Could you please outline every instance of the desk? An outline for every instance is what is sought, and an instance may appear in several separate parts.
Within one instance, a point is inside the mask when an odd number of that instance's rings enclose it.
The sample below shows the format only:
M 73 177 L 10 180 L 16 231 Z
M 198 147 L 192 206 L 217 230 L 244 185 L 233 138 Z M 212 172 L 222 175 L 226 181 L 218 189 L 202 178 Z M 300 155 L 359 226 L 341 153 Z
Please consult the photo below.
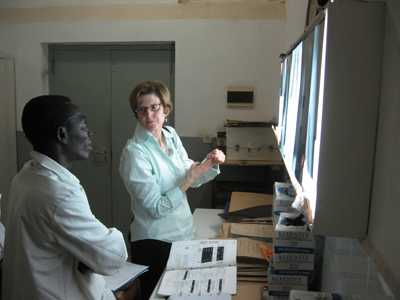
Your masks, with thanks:
M 193 218 L 195 230 L 194 239 L 208 239 L 217 238 L 219 234 L 220 227 L 223 222 L 222 218 L 218 216 L 219 213 L 223 213 L 223 209 L 205 209 L 199 208 L 194 211 Z
M 224 211 L 221 209 L 203 209 L 199 208 L 195 210 L 193 215 L 194 219 L 195 233 L 195 239 L 205 239 L 216 238 L 219 234 L 219 229 L 223 221 L 224 220 L 217 215 Z M 234 300 L 260 300 L 262 293 L 263 283 L 253 282 L 238 282 L 238 293 L 231 298 Z M 160 280 L 157 285 L 150 298 L 150 300 L 165 300 L 166 298 L 161 297 L 156 294 L 160 283 Z

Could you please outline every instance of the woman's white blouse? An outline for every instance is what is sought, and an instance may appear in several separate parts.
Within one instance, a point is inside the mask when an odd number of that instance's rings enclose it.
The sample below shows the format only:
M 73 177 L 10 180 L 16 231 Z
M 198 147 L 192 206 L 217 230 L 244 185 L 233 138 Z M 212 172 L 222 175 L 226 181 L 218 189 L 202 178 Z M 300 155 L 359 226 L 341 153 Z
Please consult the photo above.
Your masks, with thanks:
M 52 299 L 73 300 L 110 300 L 115 298 L 111 290 L 106 287 L 105 281 L 102 275 L 109 275 L 115 272 L 123 265 L 127 258 L 127 252 L 122 233 L 114 228 L 106 228 L 91 212 L 85 192 L 77 178 L 65 168 L 50 158 L 37 152 L 32 152 L 33 160 L 27 162 L 13 180 L 8 201 L 5 209 L 6 227 L 5 254 L 3 264 L 3 299 L 12 300 L 28 299 L 33 300 L 48 300 Z M 80 262 L 84 264 L 90 269 L 82 272 L 77 268 Z
M 122 152 L 119 171 L 125 186 L 131 197 L 131 205 L 134 215 L 134 220 L 131 226 L 131 240 L 156 239 L 167 241 L 187 240 L 193 238 L 193 219 L 187 198 L 186 193 L 182 192 L 179 186 L 184 179 L 187 171 L 193 162 L 188 156 L 176 131 L 171 127 L 162 130 L 166 141 L 166 152 L 161 148 L 153 135 L 138 124 L 133 138 L 129 139 Z M 215 166 L 206 173 L 194 183 L 192 187 L 197 187 L 219 175 L 219 167 Z

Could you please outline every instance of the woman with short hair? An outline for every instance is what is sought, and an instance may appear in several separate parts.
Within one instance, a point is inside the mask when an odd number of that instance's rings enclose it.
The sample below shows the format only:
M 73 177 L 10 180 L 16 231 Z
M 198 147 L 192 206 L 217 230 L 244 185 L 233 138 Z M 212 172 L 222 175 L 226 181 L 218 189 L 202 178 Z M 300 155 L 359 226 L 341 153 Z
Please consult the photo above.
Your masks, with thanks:
M 128 140 L 126 145 L 122 152 L 119 171 L 126 188 L 130 195 L 134 220 L 131 226 L 131 248 L 133 261 L 137 263 L 154 264 L 153 268 L 161 269 L 154 279 L 156 282 L 164 267 L 169 253 L 170 243 L 179 240 L 188 240 L 193 238 L 193 217 L 189 205 L 186 192 L 190 187 L 197 187 L 211 180 L 220 173 L 218 164 L 225 162 L 225 156 L 222 151 L 215 149 L 209 153 L 201 163 L 194 163 L 188 156 L 176 131 L 171 126 L 165 126 L 166 119 L 173 109 L 168 88 L 162 82 L 154 81 L 146 81 L 137 85 L 133 90 L 130 96 L 130 105 L 133 112 L 138 121 L 133 137 Z M 157 255 L 153 255 L 151 260 L 146 260 L 152 250 L 156 251 Z M 156 256 L 161 260 L 154 262 Z M 150 274 L 153 269 L 150 265 Z

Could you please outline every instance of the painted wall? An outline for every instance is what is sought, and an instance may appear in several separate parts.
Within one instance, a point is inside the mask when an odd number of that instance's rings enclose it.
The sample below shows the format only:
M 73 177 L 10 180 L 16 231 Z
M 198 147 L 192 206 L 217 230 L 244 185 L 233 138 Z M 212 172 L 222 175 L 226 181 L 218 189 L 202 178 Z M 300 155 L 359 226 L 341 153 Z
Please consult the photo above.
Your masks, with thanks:
M 15 90 L 14 83 L 14 67 L 13 60 L 0 54 L 0 102 L 1 104 L 0 115 L 0 193 L 2 196 L 0 200 L 0 218 L 1 216 L 1 203 L 7 198 L 9 186 L 13 177 L 16 173 L 17 170 L 16 165 L 16 137 L 15 114 L 15 98 L 14 94 Z
M 141 20 L 123 20 L 107 21 L 94 20 L 90 21 L 62 22 L 38 22 L 22 24 L 3 24 L 0 28 L 0 50 L 15 57 L 16 64 L 17 108 L 18 120 L 25 102 L 34 96 L 48 92 L 46 43 L 103 43 L 153 41 L 176 41 L 175 85 L 176 105 L 176 127 L 179 133 L 184 136 L 215 135 L 216 131 L 223 128 L 223 122 L 225 118 L 252 120 L 271 120 L 277 116 L 277 97 L 279 77 L 279 54 L 283 49 L 286 38 L 286 25 L 284 20 L 247 20 L 240 21 L 218 20 L 167 20 L 163 21 Z M 226 85 L 251 85 L 255 87 L 255 109 L 227 109 L 225 101 L 225 90 Z
M 400 125 L 400 78 L 399 74 L 400 56 L 400 29 L 399 25 L 400 7 L 398 0 L 387 1 L 388 7 L 384 48 L 380 112 L 375 169 L 375 174 L 369 227 L 368 240 L 379 262 L 381 262 L 387 274 L 387 278 L 396 295 L 400 299 L 400 261 L 398 253 L 400 252 L 400 242 L 398 230 L 398 225 L 400 206 L 400 187 L 399 183 L 400 179 L 400 136 L 398 132 Z
M 305 27 L 307 11 L 308 0 L 287 0 L 286 4 L 287 10 L 287 37 L 285 51 L 301 36 L 304 31 Z
M 124 7 L 112 6 L 111 13 L 101 20 L 92 15 L 96 13 L 107 13 L 99 6 L 98 10 L 82 6 L 82 15 L 88 14 L 88 21 L 82 21 L 78 8 L 68 9 L 45 7 L 51 5 L 64 5 L 73 3 L 65 0 L 52 1 L 44 0 L 34 2 L 39 6 L 45 6 L 40 10 L 30 9 L 18 11 L 11 7 L 27 7 L 31 0 L 6 1 L 0 5 L 0 15 L 7 16 L 8 23 L 2 23 L 0 27 L 0 50 L 14 57 L 16 62 L 17 108 L 18 121 L 23 107 L 27 100 L 39 94 L 48 92 L 47 62 L 46 43 L 106 43 L 156 41 L 176 41 L 176 67 L 175 74 L 176 128 L 181 135 L 191 137 L 209 135 L 214 136 L 218 130 L 223 129 L 223 120 L 228 119 L 259 120 L 276 120 L 278 111 L 277 95 L 279 83 L 279 53 L 288 49 L 289 45 L 300 36 L 304 29 L 307 4 L 307 0 L 286 0 L 286 4 L 270 4 L 266 5 L 254 4 L 222 4 L 211 8 L 219 17 L 213 17 L 210 6 L 204 5 L 195 6 L 183 5 L 183 10 L 174 10 L 169 6 L 154 6 L 159 9 L 151 9 L 151 5 L 135 6 L 145 14 L 139 21 L 132 8 L 125 16 L 122 11 Z M 226 108 L 225 89 L 227 85 L 250 85 L 255 87 L 255 109 L 230 109 Z M 112 4 L 125 3 L 125 0 L 90 0 L 80 4 Z M 171 0 L 150 0 L 155 3 L 171 3 Z M 21 131 L 20 121 L 16 124 Z M 176 14 L 172 18 L 169 13 Z M 143 3 L 136 0 L 133 3 Z

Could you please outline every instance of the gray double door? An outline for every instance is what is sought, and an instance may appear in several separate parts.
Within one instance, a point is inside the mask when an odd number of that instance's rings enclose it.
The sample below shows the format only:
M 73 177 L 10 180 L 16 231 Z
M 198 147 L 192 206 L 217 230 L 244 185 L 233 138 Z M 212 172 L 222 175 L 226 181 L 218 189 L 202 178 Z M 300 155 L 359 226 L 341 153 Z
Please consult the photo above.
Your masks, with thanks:
M 93 134 L 93 143 L 94 149 L 89 160 L 76 163 L 73 167 L 72 172 L 77 175 L 86 191 L 94 215 L 106 225 L 116 227 L 121 230 L 126 238 L 129 231 L 129 223 L 132 216 L 130 208 L 130 200 L 118 172 L 121 151 L 125 144 L 127 139 L 132 136 L 136 125 L 136 120 L 129 107 L 128 98 L 134 86 L 139 82 L 145 80 L 161 80 L 169 86 L 173 95 L 174 44 L 161 44 L 122 46 L 68 46 L 54 45 L 49 47 L 50 81 L 50 93 L 69 96 L 81 109 L 87 115 L 88 125 Z M 168 124 L 174 125 L 173 115 Z

